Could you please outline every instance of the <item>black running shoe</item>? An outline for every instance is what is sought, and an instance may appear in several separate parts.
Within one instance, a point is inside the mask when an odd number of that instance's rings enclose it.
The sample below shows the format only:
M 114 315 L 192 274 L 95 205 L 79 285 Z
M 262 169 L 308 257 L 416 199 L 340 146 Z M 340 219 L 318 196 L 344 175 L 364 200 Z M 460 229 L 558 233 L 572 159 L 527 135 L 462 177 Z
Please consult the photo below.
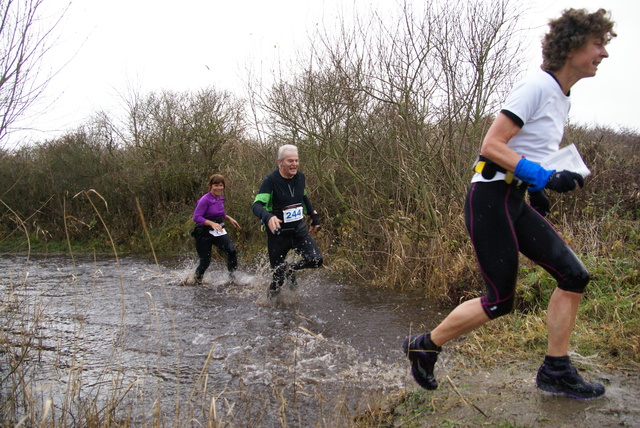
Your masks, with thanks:
M 584 381 L 575 368 L 570 362 L 567 357 L 565 364 L 553 366 L 545 361 L 539 369 L 537 374 L 536 381 L 537 387 L 541 390 L 555 394 L 563 394 L 572 398 L 581 399 L 592 399 L 601 396 L 605 393 L 605 387 L 599 383 L 593 383 Z
M 441 347 L 436 346 L 430 339 L 430 332 L 423 334 L 418 334 L 407 337 L 404 341 L 402 347 L 404 352 L 411 362 L 411 372 L 416 382 L 422 387 L 428 390 L 434 390 L 438 387 L 438 383 L 433 373 L 435 364 L 438 358 Z
M 297 284 L 296 274 L 291 265 L 289 265 L 286 272 L 286 278 L 289 282 L 289 287 L 292 291 L 293 290 L 297 288 L 298 282 Z
M 276 282 L 272 282 L 269 287 L 267 291 L 267 295 L 268 299 L 273 299 L 278 296 L 281 290 L 281 285 L 278 285 Z

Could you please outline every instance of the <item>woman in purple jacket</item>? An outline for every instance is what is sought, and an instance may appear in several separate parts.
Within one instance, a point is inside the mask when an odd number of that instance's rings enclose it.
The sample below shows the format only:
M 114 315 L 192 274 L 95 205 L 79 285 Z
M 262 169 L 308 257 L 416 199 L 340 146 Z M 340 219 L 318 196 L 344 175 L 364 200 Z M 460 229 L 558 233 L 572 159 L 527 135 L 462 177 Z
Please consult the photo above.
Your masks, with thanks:
M 225 181 L 223 175 L 215 174 L 209 178 L 208 184 L 209 192 L 203 195 L 198 201 L 192 218 L 196 224 L 192 234 L 200 261 L 195 273 L 196 283 L 201 284 L 204 273 L 210 264 L 212 248 L 213 244 L 227 256 L 227 266 L 230 278 L 234 280 L 234 273 L 237 267 L 237 252 L 229 236 L 224 228 L 226 220 L 239 231 L 241 226 L 233 218 L 226 214 L 224 206 L 224 197 Z

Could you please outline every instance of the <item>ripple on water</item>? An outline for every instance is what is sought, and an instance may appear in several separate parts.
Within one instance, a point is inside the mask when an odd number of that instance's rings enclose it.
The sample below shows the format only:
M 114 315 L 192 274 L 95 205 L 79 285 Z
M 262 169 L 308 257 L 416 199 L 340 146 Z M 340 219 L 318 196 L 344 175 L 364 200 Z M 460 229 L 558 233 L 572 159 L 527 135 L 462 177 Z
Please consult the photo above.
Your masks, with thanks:
M 298 273 L 299 287 L 295 290 L 285 289 L 275 301 L 267 298 L 268 273 L 262 268 L 255 271 L 239 270 L 234 281 L 230 281 L 222 265 L 213 263 L 207 272 L 202 285 L 184 285 L 195 267 L 193 261 L 167 260 L 158 265 L 144 259 L 132 257 L 111 258 L 75 257 L 75 265 L 66 257 L 46 257 L 36 258 L 0 257 L 0 269 L 8 273 L 0 285 L 5 291 L 14 288 L 33 307 L 38 306 L 41 316 L 24 322 L 38 325 L 34 332 L 41 344 L 38 376 L 33 382 L 50 382 L 47 391 L 60 402 L 68 391 L 68 378 L 81 366 L 81 393 L 87 398 L 117 396 L 127 389 L 129 401 L 147 404 L 158 398 L 169 418 L 178 402 L 183 406 L 194 406 L 194 399 L 207 407 L 213 397 L 219 398 L 220 414 L 231 411 L 236 419 L 259 411 L 265 420 L 278 421 L 282 400 L 289 402 L 288 417 L 295 421 L 318 422 L 339 401 L 355 408 L 367 394 L 403 388 L 407 380 L 407 367 L 400 349 L 401 340 L 416 323 L 426 322 L 431 310 L 415 297 L 359 286 L 349 286 L 335 282 L 323 269 Z

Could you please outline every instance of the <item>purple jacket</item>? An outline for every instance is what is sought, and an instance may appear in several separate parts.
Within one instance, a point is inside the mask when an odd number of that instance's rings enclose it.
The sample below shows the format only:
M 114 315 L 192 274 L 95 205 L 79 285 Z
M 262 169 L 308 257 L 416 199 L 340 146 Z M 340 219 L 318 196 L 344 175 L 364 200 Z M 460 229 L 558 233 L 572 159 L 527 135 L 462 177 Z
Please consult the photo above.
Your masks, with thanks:
M 214 197 L 211 193 L 207 192 L 198 201 L 193 216 L 193 221 L 199 225 L 203 225 L 206 220 L 223 219 L 226 215 L 224 205 L 224 196 L 220 196 L 219 198 Z

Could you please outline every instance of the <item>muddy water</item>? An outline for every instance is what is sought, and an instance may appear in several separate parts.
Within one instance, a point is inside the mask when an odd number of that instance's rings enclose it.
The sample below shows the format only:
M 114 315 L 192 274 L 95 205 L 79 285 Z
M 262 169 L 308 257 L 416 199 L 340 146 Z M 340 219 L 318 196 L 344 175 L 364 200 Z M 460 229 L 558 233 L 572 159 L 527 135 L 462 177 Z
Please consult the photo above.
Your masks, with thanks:
M 300 272 L 296 290 L 284 290 L 276 300 L 266 299 L 267 269 L 240 270 L 234 283 L 230 283 L 222 265 L 212 264 L 200 286 L 182 286 L 195 267 L 193 260 L 163 260 L 159 262 L 131 257 L 79 257 L 8 257 L 0 258 L 1 288 L 21 305 L 20 317 L 11 330 L 30 330 L 36 338 L 30 358 L 32 382 L 41 400 L 52 399 L 57 408 L 94 403 L 97 409 L 118 402 L 116 416 L 142 423 L 156 421 L 173 424 L 211 419 L 237 426 L 343 426 L 382 395 L 408 385 L 407 368 L 399 345 L 415 324 L 436 316 L 419 295 L 400 294 L 335 281 L 323 270 Z
M 400 293 L 336 281 L 323 269 L 299 273 L 299 288 L 284 291 L 275 302 L 266 299 L 267 265 L 240 271 L 234 284 L 229 282 L 221 264 L 212 264 L 200 286 L 182 286 L 196 268 L 194 260 L 165 259 L 159 262 L 135 257 L 31 257 L 0 257 L 0 305 L 5 340 L 0 351 L 9 350 L 16 358 L 29 349 L 18 371 L 9 377 L 8 353 L 0 356 L 0 395 L 14 394 L 17 414 L 34 405 L 44 410 L 48 399 L 52 402 L 48 417 L 68 416 L 58 426 L 82 425 L 83 419 L 97 412 L 101 420 L 86 425 L 104 424 L 107 416 L 132 426 L 329 427 L 355 426 L 356 418 L 383 403 L 382 397 L 417 389 L 399 345 L 406 334 L 432 326 L 444 315 L 429 307 L 420 294 Z M 537 361 L 514 362 L 486 373 L 456 355 L 454 343 L 444 349 L 436 369 L 442 386 L 424 399 L 442 403 L 429 418 L 433 422 L 470 421 L 468 427 L 478 422 L 480 407 L 484 423 L 515 423 L 520 426 L 640 426 L 640 383 L 636 371 L 603 372 L 586 360 L 581 363 L 593 369 L 586 376 L 607 384 L 607 394 L 603 399 L 585 402 L 541 394 L 534 386 Z M 424 405 L 414 410 L 425 413 Z

